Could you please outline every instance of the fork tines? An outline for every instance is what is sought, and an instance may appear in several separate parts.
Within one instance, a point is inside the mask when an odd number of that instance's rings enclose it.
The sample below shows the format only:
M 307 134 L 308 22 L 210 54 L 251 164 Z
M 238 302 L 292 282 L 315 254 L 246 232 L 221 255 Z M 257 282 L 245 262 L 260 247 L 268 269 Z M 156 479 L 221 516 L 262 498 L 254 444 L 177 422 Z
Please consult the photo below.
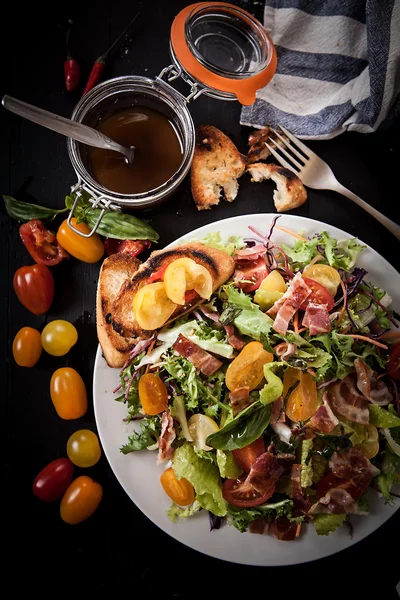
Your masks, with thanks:
M 310 156 L 310 150 L 298 139 L 281 125 L 278 125 L 287 138 L 283 137 L 277 130 L 272 129 L 276 137 L 275 139 L 271 136 L 268 141 L 264 143 L 271 153 L 278 161 L 281 165 L 297 174 L 301 171 Z M 303 154 L 298 151 L 290 142 L 290 140 L 299 148 L 303 151 Z M 291 162 L 291 164 L 283 157 L 281 156 L 280 152 L 284 154 Z M 285 148 L 285 147 L 291 151 L 290 154 Z M 295 158 L 296 156 L 300 161 Z M 275 147 L 272 146 L 273 143 Z

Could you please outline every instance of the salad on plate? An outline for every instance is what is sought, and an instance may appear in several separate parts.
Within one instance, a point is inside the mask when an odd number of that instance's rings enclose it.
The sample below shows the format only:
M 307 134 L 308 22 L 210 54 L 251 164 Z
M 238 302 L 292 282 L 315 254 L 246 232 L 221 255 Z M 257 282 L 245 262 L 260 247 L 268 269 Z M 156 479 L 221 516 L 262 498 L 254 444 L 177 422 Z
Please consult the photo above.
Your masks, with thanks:
M 233 276 L 212 294 L 206 274 L 187 265 L 168 275 L 167 295 L 173 300 L 193 289 L 208 291 L 204 302 L 135 345 L 121 371 L 116 400 L 126 404 L 126 422 L 137 421 L 137 428 L 121 448 L 123 455 L 139 451 L 154 451 L 155 461 L 162 466 L 160 484 L 172 502 L 167 514 L 173 521 L 196 517 L 199 511 L 208 511 L 211 530 L 228 523 L 242 532 L 267 533 L 287 542 L 298 538 L 305 527 L 315 527 L 317 534 L 326 535 L 345 525 L 351 526 L 351 515 L 369 516 L 368 494 L 378 493 L 386 503 L 393 501 L 400 478 L 400 407 L 398 386 L 400 377 L 399 317 L 391 305 L 391 297 L 369 280 L 367 271 L 357 265 L 357 257 L 364 247 L 357 239 L 339 241 L 323 231 L 308 239 L 293 231 L 294 244 L 277 246 L 273 233 L 279 226 L 275 218 L 268 233 L 249 227 L 249 238 L 235 237 L 224 239 L 214 232 L 198 242 L 225 252 L 236 261 Z

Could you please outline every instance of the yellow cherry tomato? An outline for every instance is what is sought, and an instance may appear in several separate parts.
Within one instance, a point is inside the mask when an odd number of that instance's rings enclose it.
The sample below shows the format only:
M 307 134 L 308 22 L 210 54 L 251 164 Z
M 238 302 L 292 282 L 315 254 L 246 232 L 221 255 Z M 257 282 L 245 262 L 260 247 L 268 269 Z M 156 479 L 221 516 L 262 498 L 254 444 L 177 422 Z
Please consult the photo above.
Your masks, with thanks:
M 41 343 L 44 350 L 49 354 L 53 356 L 63 356 L 68 353 L 71 348 L 75 345 L 78 339 L 78 334 L 74 325 L 67 321 L 63 320 L 54 320 L 47 324 L 43 330 L 41 336 Z
M 133 310 L 135 318 L 139 325 L 142 329 L 151 331 L 163 326 L 178 306 L 168 298 L 165 291 L 163 281 L 146 285 L 138 290 L 134 298 L 133 305 Z
M 194 488 L 185 478 L 177 479 L 172 468 L 167 468 L 160 477 L 161 484 L 164 490 L 171 500 L 180 506 L 187 506 L 193 503 L 195 498 Z
M 151 415 L 155 415 L 165 411 L 168 407 L 168 393 L 165 385 L 158 375 L 152 373 L 148 373 L 141 376 L 138 387 L 139 399 L 146 414 Z
M 379 451 L 379 436 L 377 428 L 373 424 L 368 424 L 364 426 L 368 436 L 367 440 L 354 446 L 361 451 L 366 457 L 366 458 L 370 459 L 377 455 Z
M 229 366 L 226 372 L 226 384 L 229 390 L 233 391 L 238 388 L 243 387 L 249 387 L 250 391 L 256 388 L 261 382 L 264 376 L 263 368 L 265 364 L 273 361 L 273 355 L 265 350 L 260 342 L 255 342 L 257 341 L 246 344 L 237 357 L 232 362 Z
M 270 292 L 279 292 L 284 293 L 286 290 L 286 286 L 285 281 L 283 277 L 278 270 L 274 270 L 269 273 L 261 283 L 259 289 Z
M 327 290 L 332 297 L 334 297 L 340 284 L 340 276 L 337 270 L 329 265 L 319 264 L 315 263 L 315 264 L 305 268 L 302 274 L 302 276 L 306 277 L 318 282 L 320 284 Z
M 203 266 L 198 264 L 193 260 L 189 258 L 180 258 L 169 264 L 165 271 L 164 280 L 165 291 L 169 299 L 175 303 L 181 305 L 185 305 L 185 292 L 193 290 L 205 299 L 209 299 L 212 293 L 212 277 L 208 270 Z
M 20 366 L 25 367 L 33 367 L 38 361 L 42 353 L 42 349 L 39 330 L 29 327 L 24 327 L 19 330 L 14 339 L 12 349 L 15 362 Z
M 71 462 L 77 466 L 83 468 L 87 468 L 96 464 L 99 460 L 101 456 L 101 450 L 98 438 L 96 434 L 90 430 L 84 429 L 74 432 L 69 438 L 67 444 L 67 455 Z
M 56 370 L 51 377 L 50 386 L 50 391 L 51 399 L 58 415 L 62 418 L 66 420 L 76 419 L 81 417 L 87 412 L 87 397 L 85 385 L 80 375 L 72 368 L 65 367 Z
M 86 476 L 79 476 L 69 486 L 63 495 L 60 506 L 60 515 L 63 521 L 69 524 L 74 525 L 82 522 L 89 518 L 97 509 L 101 501 L 103 493 L 102 486 L 91 478 Z
M 284 386 L 283 397 L 285 398 L 290 388 L 297 382 L 300 382 L 291 393 L 287 401 L 286 410 L 286 414 L 292 421 L 297 422 L 301 420 L 306 420 L 314 414 L 318 405 L 316 383 L 313 378 L 309 373 L 303 373 L 300 369 L 290 368 L 285 371 L 283 382 Z
M 219 427 L 215 421 L 209 417 L 203 414 L 198 413 L 191 416 L 188 422 L 189 433 L 192 438 L 195 445 L 200 449 L 205 451 L 209 451 L 213 449 L 205 443 L 208 436 L 214 433 L 219 430 Z
M 95 232 L 91 237 L 87 238 L 83 237 L 73 231 L 69 226 L 67 220 L 64 220 L 57 232 L 57 240 L 62 247 L 70 254 L 79 260 L 88 263 L 95 263 L 99 261 L 104 254 L 104 245 L 99 235 Z M 77 223 L 76 219 L 72 217 L 71 221 L 72 225 L 82 233 L 86 234 L 90 233 L 90 230 L 86 223 Z

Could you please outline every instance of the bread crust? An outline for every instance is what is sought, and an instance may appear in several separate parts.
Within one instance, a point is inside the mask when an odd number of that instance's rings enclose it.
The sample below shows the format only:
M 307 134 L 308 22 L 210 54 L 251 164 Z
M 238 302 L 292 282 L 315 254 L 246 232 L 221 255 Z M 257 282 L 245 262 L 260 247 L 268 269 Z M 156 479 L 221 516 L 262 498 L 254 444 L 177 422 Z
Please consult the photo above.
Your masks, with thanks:
M 272 179 L 277 185 L 277 190 L 274 191 L 274 202 L 277 212 L 283 212 L 297 208 L 306 202 L 307 198 L 307 192 L 300 178 L 291 171 L 279 165 L 271 163 L 255 163 L 248 165 L 247 170 L 250 174 L 253 182 L 259 182 L 268 179 Z

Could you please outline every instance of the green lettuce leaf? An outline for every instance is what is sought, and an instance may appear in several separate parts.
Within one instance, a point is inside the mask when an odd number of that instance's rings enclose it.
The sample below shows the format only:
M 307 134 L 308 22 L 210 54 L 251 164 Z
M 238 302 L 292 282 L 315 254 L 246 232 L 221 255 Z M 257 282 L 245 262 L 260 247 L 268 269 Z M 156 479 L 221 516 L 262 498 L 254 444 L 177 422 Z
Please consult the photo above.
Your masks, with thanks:
M 221 234 L 217 232 L 207 234 L 203 239 L 197 240 L 193 239 L 190 241 L 199 241 L 205 245 L 224 251 L 230 255 L 234 254 L 235 250 L 247 247 L 243 240 L 242 236 L 231 236 L 226 239 L 222 239 Z
M 381 429 L 396 427 L 400 427 L 400 417 L 390 412 L 386 409 L 378 405 L 370 404 L 368 407 L 370 415 L 370 423 L 374 425 L 378 428 L 383 428 Z
M 234 320 L 234 324 L 238 330 L 242 335 L 246 335 L 258 341 L 260 340 L 262 334 L 267 334 L 270 332 L 273 322 L 271 318 L 260 310 L 252 310 L 244 309 Z
M 314 515 L 313 521 L 317 535 L 328 535 L 333 532 L 339 527 L 343 525 L 343 523 L 346 518 L 346 514 L 331 514 L 322 513 Z
M 234 459 L 231 451 L 223 451 L 218 449 L 216 452 L 216 458 L 218 467 L 222 478 L 235 479 L 239 477 L 242 473 L 242 470 L 239 466 Z
M 178 447 L 175 451 L 172 460 L 172 467 L 176 476 L 178 479 L 185 478 L 193 485 L 196 493 L 196 498 L 202 508 L 208 510 L 217 516 L 225 516 L 227 511 L 226 503 L 222 495 L 222 486 L 218 468 L 215 463 L 197 456 L 190 443 L 185 442 L 182 446 Z
M 175 523 L 178 517 L 184 519 L 192 516 L 198 511 L 202 508 L 200 502 L 196 499 L 190 506 L 183 508 L 179 506 L 174 503 L 172 503 L 170 508 L 166 511 L 169 518 Z
M 233 450 L 245 447 L 260 437 L 268 425 L 272 414 L 272 408 L 271 404 L 263 405 L 260 401 L 256 401 L 240 413 L 233 419 L 225 423 L 223 427 L 218 432 L 214 433 L 207 437 L 206 444 L 216 449 L 225 450 Z
M 264 375 L 267 383 L 260 392 L 260 402 L 265 405 L 269 404 L 273 402 L 283 394 L 283 383 L 281 379 L 271 371 L 270 366 L 273 363 L 267 363 L 264 367 Z
M 294 243 L 293 248 L 283 243 L 280 245 L 288 257 L 291 263 L 295 268 L 295 270 L 303 269 L 306 265 L 310 263 L 313 258 L 318 254 L 317 245 L 321 242 L 316 236 L 310 240 L 304 241 L 298 240 Z
M 135 431 L 132 435 L 128 437 L 128 443 L 120 447 L 121 453 L 126 454 L 147 448 L 155 444 L 156 443 L 161 432 L 161 418 L 157 415 L 155 416 L 143 418 L 140 422 L 140 432 Z
M 305 488 L 311 486 L 313 482 L 313 468 L 311 460 L 311 453 L 313 446 L 313 439 L 307 439 L 302 441 L 301 450 L 301 463 L 302 467 L 301 472 L 301 487 Z
M 241 532 L 245 532 L 251 522 L 257 519 L 264 518 L 271 521 L 277 519 L 278 517 L 285 516 L 291 520 L 303 520 L 303 517 L 297 518 L 292 518 L 293 501 L 289 499 L 287 499 L 274 503 L 261 505 L 253 508 L 241 509 L 228 504 L 228 509 L 227 520 L 229 524 L 234 526 Z
M 227 297 L 227 301 L 230 306 L 241 309 L 258 310 L 260 308 L 252 302 L 250 297 L 241 290 L 237 288 L 232 285 L 227 285 L 222 288 Z
M 171 414 L 179 423 L 181 427 L 181 437 L 192 443 L 193 440 L 189 431 L 184 400 L 182 396 L 175 396 L 172 406 L 170 410 Z

